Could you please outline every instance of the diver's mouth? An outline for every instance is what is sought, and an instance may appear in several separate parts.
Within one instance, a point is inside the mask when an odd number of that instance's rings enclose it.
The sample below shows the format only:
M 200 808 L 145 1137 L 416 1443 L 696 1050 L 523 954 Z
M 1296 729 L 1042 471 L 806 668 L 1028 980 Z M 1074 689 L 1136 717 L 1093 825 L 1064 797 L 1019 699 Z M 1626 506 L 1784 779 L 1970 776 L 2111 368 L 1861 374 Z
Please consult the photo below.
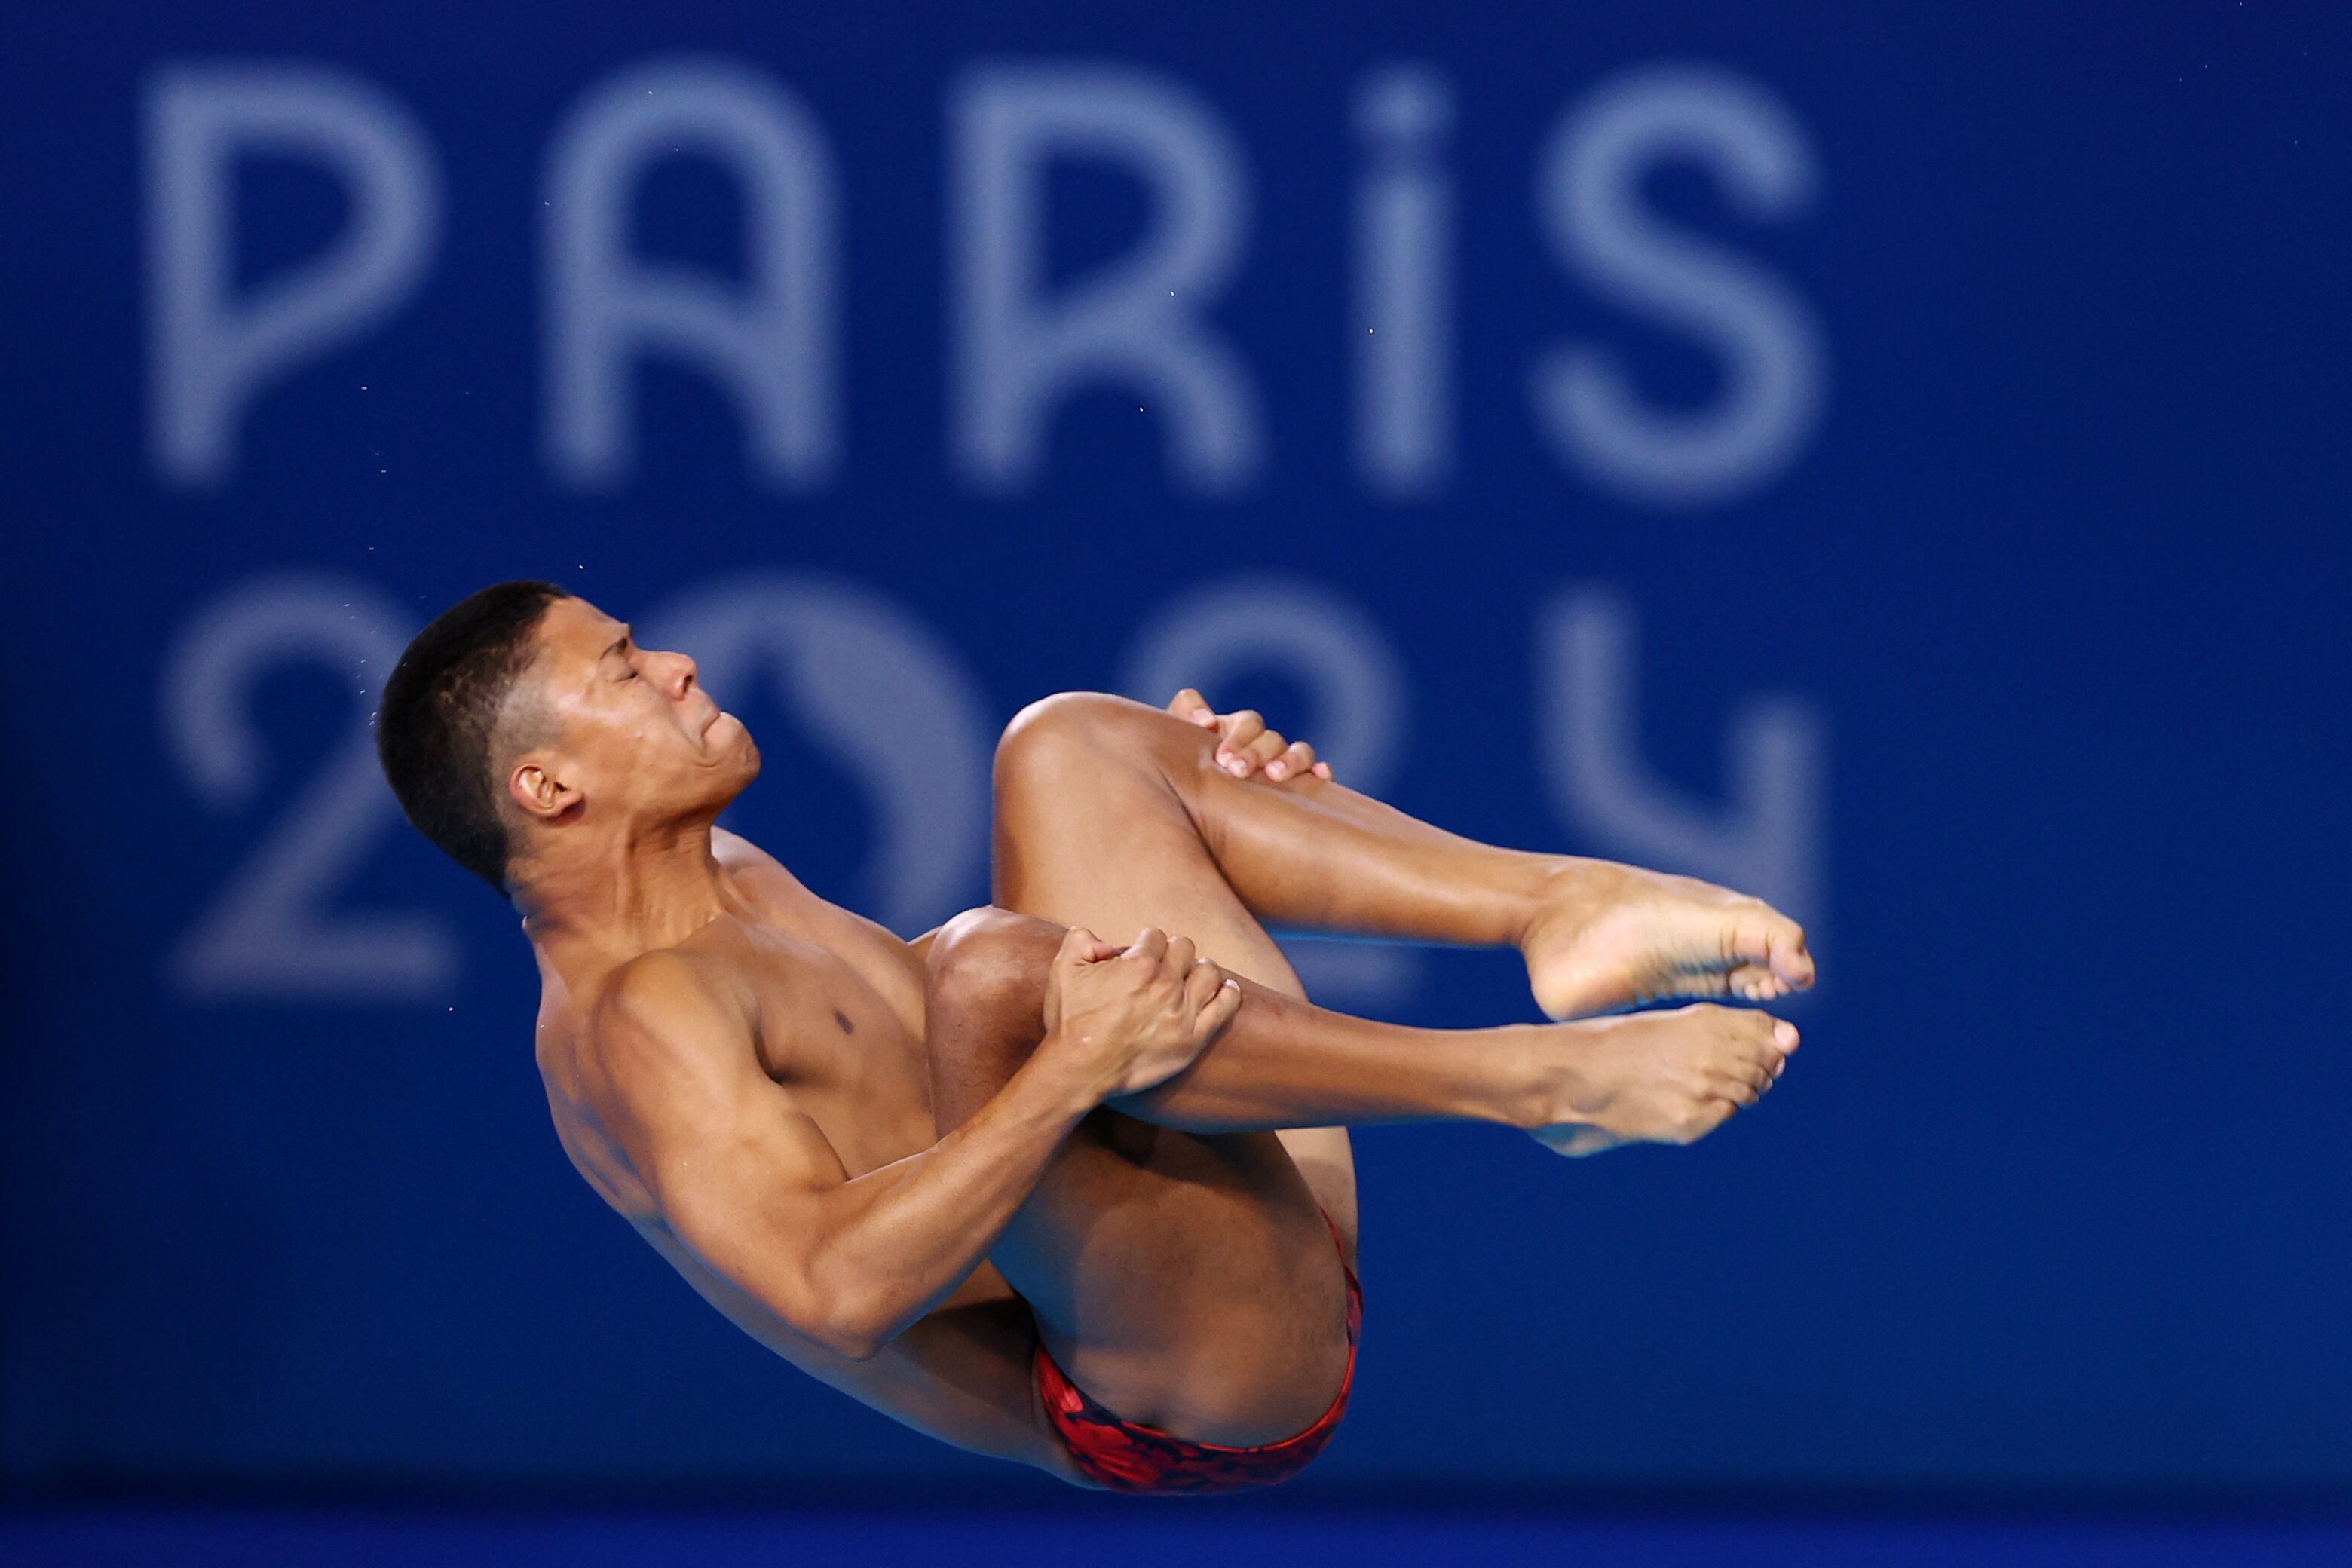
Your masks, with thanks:
M 741 721 L 730 712 L 714 705 L 714 710 L 702 724 L 697 738 L 697 745 L 707 754 L 710 754 L 714 743 L 732 746 L 732 742 L 713 742 L 712 737 L 721 724 L 732 722 L 740 731 L 742 728 Z

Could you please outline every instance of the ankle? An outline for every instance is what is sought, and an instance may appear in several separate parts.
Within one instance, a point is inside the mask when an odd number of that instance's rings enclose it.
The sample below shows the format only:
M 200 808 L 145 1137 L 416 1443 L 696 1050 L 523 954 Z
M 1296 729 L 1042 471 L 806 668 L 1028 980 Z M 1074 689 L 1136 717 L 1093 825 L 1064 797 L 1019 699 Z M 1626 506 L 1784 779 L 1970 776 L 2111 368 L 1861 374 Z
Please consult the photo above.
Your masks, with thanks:
M 1508 1109 L 1502 1120 L 1518 1130 L 1530 1131 L 1572 1121 L 1581 1098 L 1582 1078 L 1575 1069 L 1576 1025 L 1513 1025 L 1507 1026 L 1522 1037 L 1523 1049 L 1514 1053 L 1522 1066 Z
M 1537 940 L 1574 931 L 1606 909 L 1610 897 L 1604 886 L 1612 863 L 1581 857 L 1529 854 L 1520 874 L 1515 900 L 1516 946 L 1526 952 Z

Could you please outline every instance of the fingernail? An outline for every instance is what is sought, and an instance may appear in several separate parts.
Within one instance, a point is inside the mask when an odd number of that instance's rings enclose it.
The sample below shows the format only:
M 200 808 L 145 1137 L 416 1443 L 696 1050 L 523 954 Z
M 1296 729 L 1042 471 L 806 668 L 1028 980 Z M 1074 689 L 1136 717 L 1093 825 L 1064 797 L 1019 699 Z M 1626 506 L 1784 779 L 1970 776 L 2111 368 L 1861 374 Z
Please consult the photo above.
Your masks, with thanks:
M 1278 762 L 1267 764 L 1266 775 L 1271 779 L 1278 781 L 1286 776 L 1287 770 L 1286 764 Z
M 1225 764 L 1227 770 L 1237 777 L 1245 776 L 1248 765 L 1244 760 L 1239 757 L 1234 757 L 1228 760 Z

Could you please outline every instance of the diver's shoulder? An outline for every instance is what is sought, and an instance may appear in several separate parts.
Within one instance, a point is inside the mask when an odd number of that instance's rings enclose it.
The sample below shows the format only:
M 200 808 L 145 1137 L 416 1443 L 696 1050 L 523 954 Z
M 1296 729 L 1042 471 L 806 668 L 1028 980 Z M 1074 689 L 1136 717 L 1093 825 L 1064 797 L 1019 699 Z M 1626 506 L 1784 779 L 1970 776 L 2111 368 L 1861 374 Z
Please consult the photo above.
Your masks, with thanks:
M 599 1021 L 615 1018 L 652 1022 L 677 1011 L 707 1007 L 730 991 L 733 973 L 740 965 L 730 950 L 736 944 L 719 933 L 704 932 L 690 942 L 646 951 L 615 964 L 601 985 L 590 1016 Z

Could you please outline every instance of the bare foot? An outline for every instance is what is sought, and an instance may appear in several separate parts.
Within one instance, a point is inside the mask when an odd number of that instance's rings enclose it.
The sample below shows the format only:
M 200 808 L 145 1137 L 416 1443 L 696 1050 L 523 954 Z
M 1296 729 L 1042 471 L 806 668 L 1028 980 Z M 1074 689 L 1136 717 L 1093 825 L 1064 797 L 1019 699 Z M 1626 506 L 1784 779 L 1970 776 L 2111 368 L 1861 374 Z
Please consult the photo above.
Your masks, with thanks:
M 1520 944 L 1538 1005 L 1553 1019 L 1584 1016 L 1670 998 L 1729 996 L 1763 1003 L 1811 986 L 1816 973 L 1801 927 L 1763 902 L 1696 879 L 1589 859 L 1565 864 L 1553 877 L 1559 892 L 1531 922 Z
M 1752 1010 L 1698 1003 L 1677 1010 L 1573 1023 L 1558 1027 L 1559 1052 L 1550 1124 L 1530 1130 L 1536 1140 L 1563 1155 L 1582 1156 L 1630 1142 L 1691 1142 L 1711 1131 L 1741 1108 L 1754 1104 L 1776 1081 L 1800 1038 L 1793 1026 Z

